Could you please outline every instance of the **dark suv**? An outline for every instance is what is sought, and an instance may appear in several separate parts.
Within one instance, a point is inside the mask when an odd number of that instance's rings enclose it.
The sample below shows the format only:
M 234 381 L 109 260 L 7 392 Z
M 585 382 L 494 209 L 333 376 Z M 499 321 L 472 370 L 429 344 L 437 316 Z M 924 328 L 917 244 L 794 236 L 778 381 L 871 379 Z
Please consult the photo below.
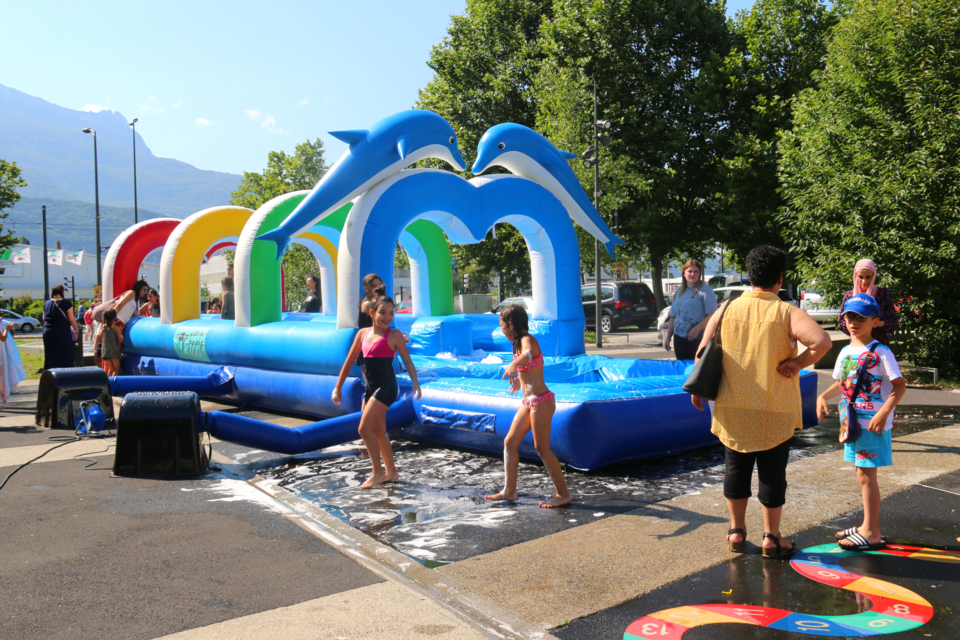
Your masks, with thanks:
M 610 283 L 601 283 L 601 299 L 602 305 L 601 328 L 602 333 L 610 333 L 625 325 L 634 325 L 643 330 L 657 319 L 657 308 L 654 295 L 646 284 L 638 282 L 614 282 Z M 581 292 L 587 328 L 595 328 L 596 284 L 583 285 Z

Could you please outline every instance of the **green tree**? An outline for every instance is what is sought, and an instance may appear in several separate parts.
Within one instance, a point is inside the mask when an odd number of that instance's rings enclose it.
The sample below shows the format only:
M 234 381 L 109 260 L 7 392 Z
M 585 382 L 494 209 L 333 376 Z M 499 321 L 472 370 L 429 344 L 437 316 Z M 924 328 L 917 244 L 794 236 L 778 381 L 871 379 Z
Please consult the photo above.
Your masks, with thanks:
M 311 276 L 319 278 L 320 270 L 318 260 L 309 249 L 302 245 L 292 243 L 284 255 L 282 263 L 284 272 L 284 289 L 286 297 L 287 311 L 300 311 L 307 295 L 306 277 Z
M 28 185 L 22 178 L 20 169 L 15 162 L 10 162 L 0 157 L 0 221 L 8 217 L 9 213 L 2 213 L 4 209 L 10 208 L 19 201 L 21 197 L 17 190 Z M 0 235 L 0 249 L 12 246 L 22 239 L 14 236 L 8 229 L 5 234 Z M 0 232 L 2 232 L 2 224 L 0 224 Z
M 719 139 L 725 123 L 726 104 L 717 88 L 722 62 L 729 49 L 729 38 L 722 5 L 703 0 L 610 0 L 602 3 L 589 0 L 555 0 L 552 19 L 542 28 L 543 48 L 554 66 L 543 65 L 536 89 L 539 107 L 538 128 L 549 137 L 565 130 L 570 137 L 569 148 L 583 149 L 591 140 L 593 114 L 591 77 L 598 83 L 599 118 L 613 123 L 608 135 L 614 140 L 601 160 L 601 188 L 606 194 L 601 201 L 601 214 L 609 221 L 615 209 L 620 213 L 621 236 L 659 272 L 665 260 L 707 245 L 716 234 L 714 221 L 721 165 Z M 547 99 L 551 84 L 563 83 L 576 90 L 566 90 L 567 98 Z M 659 304 L 664 304 L 660 283 L 654 278 L 654 288 Z
M 249 208 L 254 210 L 273 198 L 294 191 L 313 189 L 329 168 L 324 159 L 324 144 L 319 138 L 311 142 L 310 140 L 297 145 L 293 155 L 288 155 L 282 151 L 273 151 L 268 154 L 268 164 L 262 173 L 244 172 L 243 180 L 231 194 L 230 204 Z
M 909 334 L 902 354 L 916 363 L 957 371 L 960 367 L 960 277 L 960 87 L 960 14 L 955 3 L 932 0 L 872 0 L 852 3 L 852 10 L 837 26 L 817 89 L 808 90 L 799 95 L 794 114 L 794 128 L 781 142 L 781 176 L 786 206 L 781 215 L 804 282 L 816 279 L 834 303 L 850 285 L 850 274 L 857 258 L 870 257 L 879 265 L 880 284 L 891 288 L 894 298 L 900 300 L 901 323 Z
M 779 134 L 792 128 L 792 105 L 796 95 L 813 86 L 815 73 L 822 69 L 830 34 L 841 12 L 835 8 L 831 10 L 819 0 L 759 0 L 748 10 L 739 12 L 729 23 L 733 44 L 729 55 L 725 58 L 721 78 L 726 84 L 725 90 L 729 104 L 729 124 L 725 131 L 725 146 L 717 223 L 720 231 L 718 238 L 731 253 L 730 259 L 741 267 L 746 254 L 754 247 L 765 243 L 786 247 L 776 215 L 783 203 L 777 171 Z

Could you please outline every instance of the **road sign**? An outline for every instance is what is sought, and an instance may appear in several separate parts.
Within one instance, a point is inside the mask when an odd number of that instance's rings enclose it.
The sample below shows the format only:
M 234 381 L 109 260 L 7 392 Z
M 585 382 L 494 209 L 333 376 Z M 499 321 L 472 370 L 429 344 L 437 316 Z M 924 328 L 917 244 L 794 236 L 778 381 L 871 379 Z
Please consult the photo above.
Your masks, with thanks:
M 625 271 L 626 267 L 625 263 L 621 262 L 617 261 L 619 262 L 613 262 L 612 265 L 613 269 L 620 271 Z

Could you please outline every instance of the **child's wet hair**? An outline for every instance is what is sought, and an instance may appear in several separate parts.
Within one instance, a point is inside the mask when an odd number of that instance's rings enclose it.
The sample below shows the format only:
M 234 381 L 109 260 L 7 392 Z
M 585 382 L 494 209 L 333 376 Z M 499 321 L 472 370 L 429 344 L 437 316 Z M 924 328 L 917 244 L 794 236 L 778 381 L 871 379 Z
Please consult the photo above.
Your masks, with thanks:
M 529 335 L 529 322 L 527 312 L 522 306 L 515 304 L 511 304 L 500 311 L 500 317 L 505 324 L 509 326 L 514 334 L 513 345 L 513 349 L 514 353 L 520 353 L 522 349 L 522 344 L 521 339 L 525 336 Z
M 379 308 L 381 304 L 388 303 L 395 306 L 394 300 L 390 297 L 386 295 L 386 286 L 382 284 L 373 290 L 376 297 L 371 311 L 375 313 Z

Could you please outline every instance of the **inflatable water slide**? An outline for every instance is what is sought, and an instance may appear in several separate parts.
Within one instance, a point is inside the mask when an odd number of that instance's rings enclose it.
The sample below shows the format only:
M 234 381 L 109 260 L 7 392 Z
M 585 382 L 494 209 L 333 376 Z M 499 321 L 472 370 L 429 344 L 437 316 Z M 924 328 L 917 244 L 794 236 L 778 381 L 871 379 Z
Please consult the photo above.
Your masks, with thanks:
M 125 375 L 112 381 L 112 392 L 193 389 L 240 403 L 315 416 L 319 422 L 294 429 L 215 411 L 208 425 L 215 437 L 281 453 L 299 453 L 356 440 L 363 390 L 359 369 L 354 367 L 338 407 L 329 398 L 357 331 L 357 306 L 365 273 L 378 273 L 392 292 L 395 246 L 402 245 L 411 264 L 413 314 L 395 319 L 395 326 L 407 334 L 424 395 L 417 401 L 409 391 L 409 379 L 400 369 L 401 396 L 388 413 L 388 429 L 411 439 L 499 454 L 521 398 L 509 394 L 501 376 L 511 353 L 494 314 L 454 314 L 449 244 L 480 243 L 499 223 L 514 225 L 526 239 L 532 270 L 531 329 L 546 355 L 545 379 L 558 400 L 550 444 L 561 461 L 584 471 L 625 460 L 665 454 L 715 443 L 708 412 L 698 412 L 680 387 L 692 362 L 620 359 L 585 355 L 579 248 L 574 223 L 601 241 L 610 253 L 620 243 L 597 212 L 568 164 L 573 157 L 525 126 L 508 123 L 491 127 L 480 141 L 471 181 L 451 171 L 409 168 L 427 157 L 442 160 L 456 171 L 466 170 L 452 126 L 435 112 L 412 110 L 395 114 L 366 129 L 330 132 L 350 147 L 313 189 L 278 196 L 255 211 L 229 205 L 202 210 L 183 220 L 153 219 L 131 227 L 113 243 L 104 267 L 105 299 L 132 287 L 145 255 L 161 247 L 161 318 L 134 317 L 126 326 L 122 365 Z M 319 263 L 323 314 L 283 313 L 281 259 L 291 242 L 308 247 Z M 235 321 L 200 314 L 199 268 L 206 255 L 235 242 Z M 815 424 L 816 375 L 800 378 L 806 426 Z M 531 435 L 520 454 L 536 459 Z M 509 174 L 478 175 L 496 165 Z

